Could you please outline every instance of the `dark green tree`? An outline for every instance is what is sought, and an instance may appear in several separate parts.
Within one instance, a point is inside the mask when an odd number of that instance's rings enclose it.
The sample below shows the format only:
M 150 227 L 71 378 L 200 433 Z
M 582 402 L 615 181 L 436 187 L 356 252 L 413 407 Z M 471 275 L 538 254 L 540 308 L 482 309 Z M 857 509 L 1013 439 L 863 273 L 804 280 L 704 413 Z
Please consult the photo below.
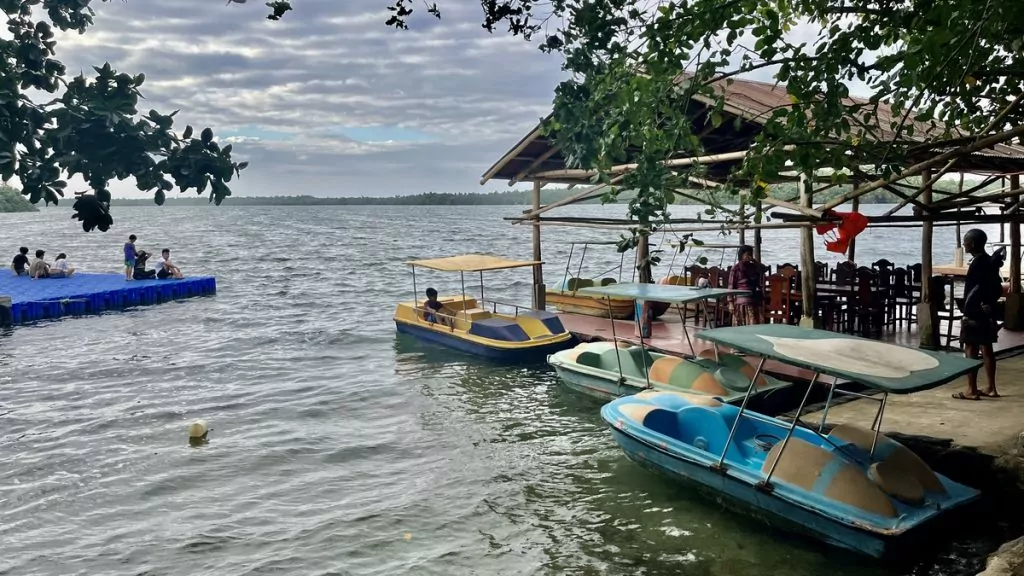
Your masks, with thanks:
M 65 77 L 65 67 L 55 56 L 54 29 L 84 33 L 94 21 L 89 0 L 0 0 L 0 9 L 7 18 L 8 39 L 0 37 L 0 184 L 17 176 L 23 194 L 33 203 L 56 203 L 67 194 L 67 177 L 81 175 L 91 190 L 74 193 L 74 217 L 81 221 L 84 230 L 108 230 L 111 225 L 109 182 L 134 177 L 138 189 L 153 193 L 156 204 L 163 204 L 167 192 L 193 190 L 200 194 L 209 191 L 211 201 L 218 204 L 231 193 L 228 184 L 247 164 L 232 161 L 231 144 L 222 147 L 214 141 L 212 129 L 206 128 L 196 133 L 190 125 L 179 132 L 173 130 L 175 112 L 165 114 L 153 109 L 142 115 L 137 109 L 145 76 L 117 72 L 109 63 L 94 68 L 95 76 Z M 26 94 L 33 88 L 55 96 L 51 101 L 37 102 Z

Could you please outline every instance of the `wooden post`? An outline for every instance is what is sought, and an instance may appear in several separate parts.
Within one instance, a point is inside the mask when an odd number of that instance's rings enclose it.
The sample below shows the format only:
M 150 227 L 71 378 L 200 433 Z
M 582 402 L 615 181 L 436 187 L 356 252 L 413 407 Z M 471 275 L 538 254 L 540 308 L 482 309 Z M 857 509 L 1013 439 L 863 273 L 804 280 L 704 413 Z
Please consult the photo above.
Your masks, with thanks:
M 640 233 L 636 250 L 637 266 L 637 277 L 639 283 L 653 283 L 653 276 L 649 258 L 650 251 L 649 244 L 649 235 Z M 645 300 L 635 302 L 635 335 L 640 338 L 650 338 L 652 334 L 652 325 L 651 302 Z
M 746 217 L 746 208 L 743 197 L 740 197 L 739 214 L 741 219 L 740 221 L 741 227 L 738 232 L 739 245 L 746 245 L 746 230 L 745 226 L 747 222 Z
M 811 226 L 803 226 L 801 230 L 801 270 L 802 316 L 800 320 L 800 327 L 815 328 L 815 297 L 816 281 L 814 251 L 814 241 L 813 230 Z M 807 174 L 801 174 L 800 181 L 800 202 L 802 207 L 811 208 L 813 200 L 812 181 Z
M 542 265 L 538 264 L 533 266 L 533 293 L 532 304 L 534 309 L 543 311 L 546 307 L 545 296 L 545 287 L 543 281 L 543 269 Z M 533 261 L 539 261 L 542 259 L 541 248 L 540 225 L 540 220 L 535 218 L 532 223 L 532 237 Z M 532 195 L 533 209 L 536 210 L 540 208 L 540 194 L 543 183 L 540 181 L 533 181 Z
M 754 243 L 753 247 L 754 253 L 754 260 L 760 264 L 762 260 L 761 250 L 762 246 L 761 235 L 761 227 L 754 228 Z M 761 224 L 763 217 L 763 205 L 759 200 L 755 206 L 755 224 Z
M 919 340 L 919 347 L 926 349 L 939 349 L 939 330 L 938 307 L 944 297 L 944 293 L 933 294 L 932 285 L 932 273 L 933 225 L 931 221 L 925 220 L 922 224 L 921 249 L 921 301 L 918 306 Z M 930 206 L 932 202 L 932 187 L 926 186 L 921 193 L 921 200 L 924 205 Z M 926 169 L 921 175 L 923 187 L 931 180 L 932 174 L 931 169 Z
M 849 243 L 848 253 L 847 257 L 850 262 L 856 262 L 856 236 Z M 860 204 L 860 197 L 855 197 L 852 201 L 852 212 L 859 212 Z M 854 180 L 853 185 L 854 189 L 856 189 L 858 182 Z
M 1022 296 L 1021 273 L 1021 249 L 1020 195 L 1010 197 L 1015 206 L 1010 216 L 1009 222 L 1010 252 L 1008 256 L 1009 262 L 1009 269 L 1010 285 L 1005 307 L 1004 326 L 1007 330 L 1024 330 L 1024 318 L 1021 313 L 1024 309 L 1024 296 Z M 1020 188 L 1020 176 L 1016 174 L 1010 176 L 1010 185 L 1012 191 Z

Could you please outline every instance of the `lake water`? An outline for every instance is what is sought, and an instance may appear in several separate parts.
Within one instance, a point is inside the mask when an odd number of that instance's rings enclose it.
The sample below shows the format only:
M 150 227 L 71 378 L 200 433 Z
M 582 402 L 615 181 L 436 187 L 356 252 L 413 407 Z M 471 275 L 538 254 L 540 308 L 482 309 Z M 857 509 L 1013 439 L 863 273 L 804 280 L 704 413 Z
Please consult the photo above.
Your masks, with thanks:
M 475 251 L 530 257 L 529 228 L 501 221 L 523 207 L 222 207 L 116 208 L 113 232 L 84 234 L 63 208 L 32 214 L 0 214 L 0 254 L 12 254 L 20 244 L 68 253 L 74 266 L 87 271 L 118 271 L 124 237 L 133 232 L 147 251 L 169 246 L 186 274 L 215 274 L 219 290 L 217 296 L 18 328 L 0 336 L 0 574 L 236 575 L 247 574 L 533 574 L 854 575 L 879 573 L 870 561 L 764 528 L 630 463 L 615 445 L 598 414 L 600 403 L 567 391 L 548 368 L 496 365 L 396 337 L 392 316 L 395 301 L 412 297 L 406 260 Z M 902 265 L 919 260 L 919 230 L 867 231 L 857 242 L 862 259 L 888 258 Z M 570 239 L 610 239 L 608 231 L 544 228 L 547 282 L 561 278 Z M 961 574 L 979 566 L 978 541 L 948 546 L 915 574 Z M 522 270 L 487 275 L 488 296 L 528 303 L 530 271 Z M 765 262 L 798 261 L 796 232 L 765 232 Z M 597 274 L 619 262 L 613 246 L 591 248 L 583 274 Z M 199 449 L 187 446 L 186 424 L 200 417 L 211 423 L 211 443 Z M 458 290 L 458 276 L 418 272 L 419 289 Z M 953 229 L 936 232 L 936 263 L 952 261 Z M 622 206 L 587 206 L 576 212 L 619 217 Z

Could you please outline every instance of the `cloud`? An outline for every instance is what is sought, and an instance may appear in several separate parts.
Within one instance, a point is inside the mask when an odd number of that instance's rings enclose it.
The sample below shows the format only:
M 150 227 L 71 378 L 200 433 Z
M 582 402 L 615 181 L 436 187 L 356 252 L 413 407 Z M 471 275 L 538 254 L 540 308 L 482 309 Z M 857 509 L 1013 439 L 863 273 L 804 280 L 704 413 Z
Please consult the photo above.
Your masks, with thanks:
M 238 157 L 252 162 L 233 188 L 238 195 L 265 195 L 301 192 L 325 195 L 383 195 L 439 191 L 477 191 L 480 174 L 549 112 L 554 88 L 562 77 L 559 57 L 542 54 L 534 45 L 504 33 L 488 34 L 483 28 L 479 3 L 472 0 L 441 1 L 442 20 L 437 21 L 420 9 L 405 32 L 385 27 L 387 0 L 302 0 L 281 22 L 267 22 L 262 1 L 230 6 L 212 0 L 176 0 L 172 2 L 131 1 L 96 4 L 96 25 L 83 35 L 61 35 L 57 53 L 72 74 L 109 61 L 118 71 L 146 73 L 143 109 L 180 110 L 179 121 L 214 128 L 222 141 L 231 142 Z M 131 182 L 113 187 L 116 196 L 137 195 Z

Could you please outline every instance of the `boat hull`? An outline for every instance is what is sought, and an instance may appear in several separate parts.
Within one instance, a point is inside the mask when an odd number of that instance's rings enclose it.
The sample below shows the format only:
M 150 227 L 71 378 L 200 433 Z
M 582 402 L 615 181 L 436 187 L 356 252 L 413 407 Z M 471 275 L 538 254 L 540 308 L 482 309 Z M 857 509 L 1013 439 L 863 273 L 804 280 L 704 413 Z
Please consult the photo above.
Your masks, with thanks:
M 635 301 L 626 299 L 608 299 L 601 297 L 594 297 L 568 291 L 548 290 L 546 294 L 546 302 L 560 312 L 607 318 L 609 317 L 609 306 L 611 310 L 611 317 L 620 320 L 630 320 L 634 318 L 635 310 Z M 663 315 L 670 307 L 669 303 L 652 301 L 650 305 L 653 319 Z
M 835 546 L 878 558 L 886 555 L 890 542 L 871 533 L 856 530 L 815 513 L 807 509 L 774 497 L 770 493 L 757 490 L 748 484 L 725 474 L 714 471 L 704 463 L 692 462 L 667 453 L 611 426 L 613 437 L 629 459 L 650 470 L 671 478 L 694 486 L 704 496 L 720 502 L 735 510 L 776 527 L 822 541 Z
M 576 343 L 573 337 L 554 339 L 528 347 L 507 348 L 488 344 L 463 338 L 456 334 L 419 325 L 410 324 L 397 319 L 395 321 L 397 331 L 414 337 L 425 342 L 438 345 L 498 361 L 512 363 L 541 363 L 548 355 L 572 346 Z

